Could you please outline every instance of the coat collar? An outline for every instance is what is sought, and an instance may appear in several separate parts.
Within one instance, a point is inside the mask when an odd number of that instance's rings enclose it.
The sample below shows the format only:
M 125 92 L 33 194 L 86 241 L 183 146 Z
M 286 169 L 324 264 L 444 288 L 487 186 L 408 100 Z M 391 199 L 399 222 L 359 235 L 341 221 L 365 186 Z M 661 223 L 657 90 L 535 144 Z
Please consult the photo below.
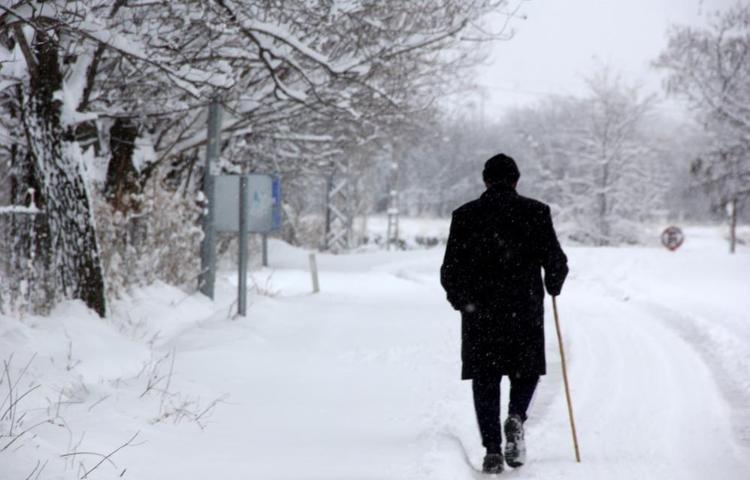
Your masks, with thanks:
M 494 185 L 486 190 L 480 197 L 481 201 L 493 203 L 504 199 L 511 198 L 518 196 L 517 190 L 511 186 L 499 184 L 498 185 Z

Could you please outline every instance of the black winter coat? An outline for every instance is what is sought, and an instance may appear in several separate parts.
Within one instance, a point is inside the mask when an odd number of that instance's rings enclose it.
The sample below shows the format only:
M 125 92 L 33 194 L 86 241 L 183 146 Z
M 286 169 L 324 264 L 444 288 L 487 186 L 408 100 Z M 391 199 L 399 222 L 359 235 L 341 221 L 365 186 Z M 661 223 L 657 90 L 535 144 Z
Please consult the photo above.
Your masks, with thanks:
M 542 203 L 519 195 L 511 187 L 493 186 L 482 194 L 480 198 L 464 205 L 454 211 L 444 260 L 441 270 L 441 281 L 451 305 L 462 313 L 462 379 L 490 376 L 509 375 L 542 375 L 546 373 L 544 344 L 543 303 L 544 295 L 541 269 L 544 268 L 544 285 L 552 296 L 559 294 L 568 271 L 567 259 L 559 244 L 553 227 L 549 207 Z

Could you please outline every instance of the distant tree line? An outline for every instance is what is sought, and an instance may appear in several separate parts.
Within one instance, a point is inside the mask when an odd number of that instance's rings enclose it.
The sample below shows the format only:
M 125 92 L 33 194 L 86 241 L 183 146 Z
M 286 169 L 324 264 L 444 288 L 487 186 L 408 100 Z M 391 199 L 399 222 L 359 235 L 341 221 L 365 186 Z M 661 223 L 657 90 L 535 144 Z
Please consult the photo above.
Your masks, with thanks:
M 519 190 L 550 202 L 564 236 L 587 244 L 604 245 L 638 242 L 644 223 L 684 220 L 704 221 L 730 218 L 730 251 L 735 249 L 737 221 L 750 218 L 747 208 L 750 195 L 750 6 L 739 4 L 729 10 L 712 14 L 707 28 L 671 27 L 668 46 L 653 64 L 667 73 L 666 92 L 687 100 L 692 118 L 676 120 L 659 115 L 655 98 L 647 96 L 606 67 L 599 70 L 588 79 L 588 94 L 582 97 L 550 96 L 529 106 L 508 112 L 497 118 L 483 119 L 464 112 L 451 112 L 432 120 L 427 128 L 411 138 L 402 161 L 400 189 L 404 210 L 417 215 L 447 216 L 453 208 L 481 193 L 481 162 L 500 150 L 515 156 L 523 170 Z
M 433 129 L 434 137 L 415 138 L 404 164 L 401 180 L 402 196 L 405 210 L 417 215 L 446 216 L 461 203 L 478 195 L 483 189 L 481 178 L 482 162 L 501 150 L 516 159 L 523 171 L 518 191 L 543 200 L 551 205 L 561 231 L 567 238 L 588 244 L 601 245 L 638 242 L 642 234 L 642 224 L 655 220 L 664 220 L 681 210 L 674 197 L 690 187 L 685 178 L 691 152 L 686 148 L 691 142 L 673 135 L 677 127 L 655 113 L 653 97 L 644 96 L 636 87 L 629 85 L 608 69 L 601 69 L 588 80 L 589 94 L 584 97 L 551 96 L 526 107 L 514 109 L 494 119 L 481 119 L 471 115 L 447 117 Z

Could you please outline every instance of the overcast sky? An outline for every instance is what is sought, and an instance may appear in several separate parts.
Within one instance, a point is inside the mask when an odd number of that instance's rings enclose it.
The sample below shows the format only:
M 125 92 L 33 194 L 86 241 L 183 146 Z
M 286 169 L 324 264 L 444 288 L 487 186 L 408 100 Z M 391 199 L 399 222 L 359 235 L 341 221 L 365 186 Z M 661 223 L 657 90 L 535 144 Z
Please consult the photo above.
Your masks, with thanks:
M 527 19 L 513 22 L 515 36 L 507 42 L 499 42 L 492 46 L 492 53 L 486 65 L 480 67 L 478 81 L 485 93 L 485 116 L 496 116 L 509 107 L 526 104 L 546 94 L 585 94 L 586 89 L 584 79 L 600 64 L 607 64 L 629 81 L 640 81 L 648 91 L 661 92 L 661 74 L 650 68 L 649 64 L 666 45 L 666 33 L 670 24 L 702 24 L 706 22 L 705 14 L 734 4 L 737 0 L 526 0 L 520 11 Z M 670 101 L 660 107 L 667 113 L 680 113 L 679 107 Z

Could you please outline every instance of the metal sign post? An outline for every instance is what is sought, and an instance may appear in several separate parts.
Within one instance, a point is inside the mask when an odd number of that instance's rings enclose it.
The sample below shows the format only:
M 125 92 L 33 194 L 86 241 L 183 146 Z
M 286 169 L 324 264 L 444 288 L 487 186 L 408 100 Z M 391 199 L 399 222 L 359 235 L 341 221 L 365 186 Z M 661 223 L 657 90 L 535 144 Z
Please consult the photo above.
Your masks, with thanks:
M 219 101 L 215 99 L 209 105 L 206 157 L 203 180 L 203 192 L 207 206 L 203 218 L 203 228 L 204 236 L 201 248 L 201 269 L 199 277 L 199 287 L 201 292 L 212 299 L 214 298 L 215 273 L 216 268 L 215 249 L 215 188 L 212 167 L 219 155 L 220 134 L 221 126 L 221 114 Z
M 267 234 L 278 229 L 281 223 L 281 186 L 278 177 L 260 174 L 248 175 L 219 175 L 214 178 L 215 191 L 213 225 L 214 231 L 239 234 L 238 257 L 238 314 L 246 317 L 247 307 L 247 271 L 249 234 L 258 233 L 263 235 L 264 243 L 264 264 L 268 265 L 265 241 Z
M 238 314 L 242 316 L 246 316 L 247 306 L 247 269 L 248 227 L 247 223 L 248 219 L 247 211 L 248 211 L 248 176 L 241 176 L 239 180 L 239 262 L 238 270 L 239 272 L 238 287 Z
M 264 267 L 268 267 L 268 235 L 264 233 L 261 240 L 262 242 L 262 266 Z

